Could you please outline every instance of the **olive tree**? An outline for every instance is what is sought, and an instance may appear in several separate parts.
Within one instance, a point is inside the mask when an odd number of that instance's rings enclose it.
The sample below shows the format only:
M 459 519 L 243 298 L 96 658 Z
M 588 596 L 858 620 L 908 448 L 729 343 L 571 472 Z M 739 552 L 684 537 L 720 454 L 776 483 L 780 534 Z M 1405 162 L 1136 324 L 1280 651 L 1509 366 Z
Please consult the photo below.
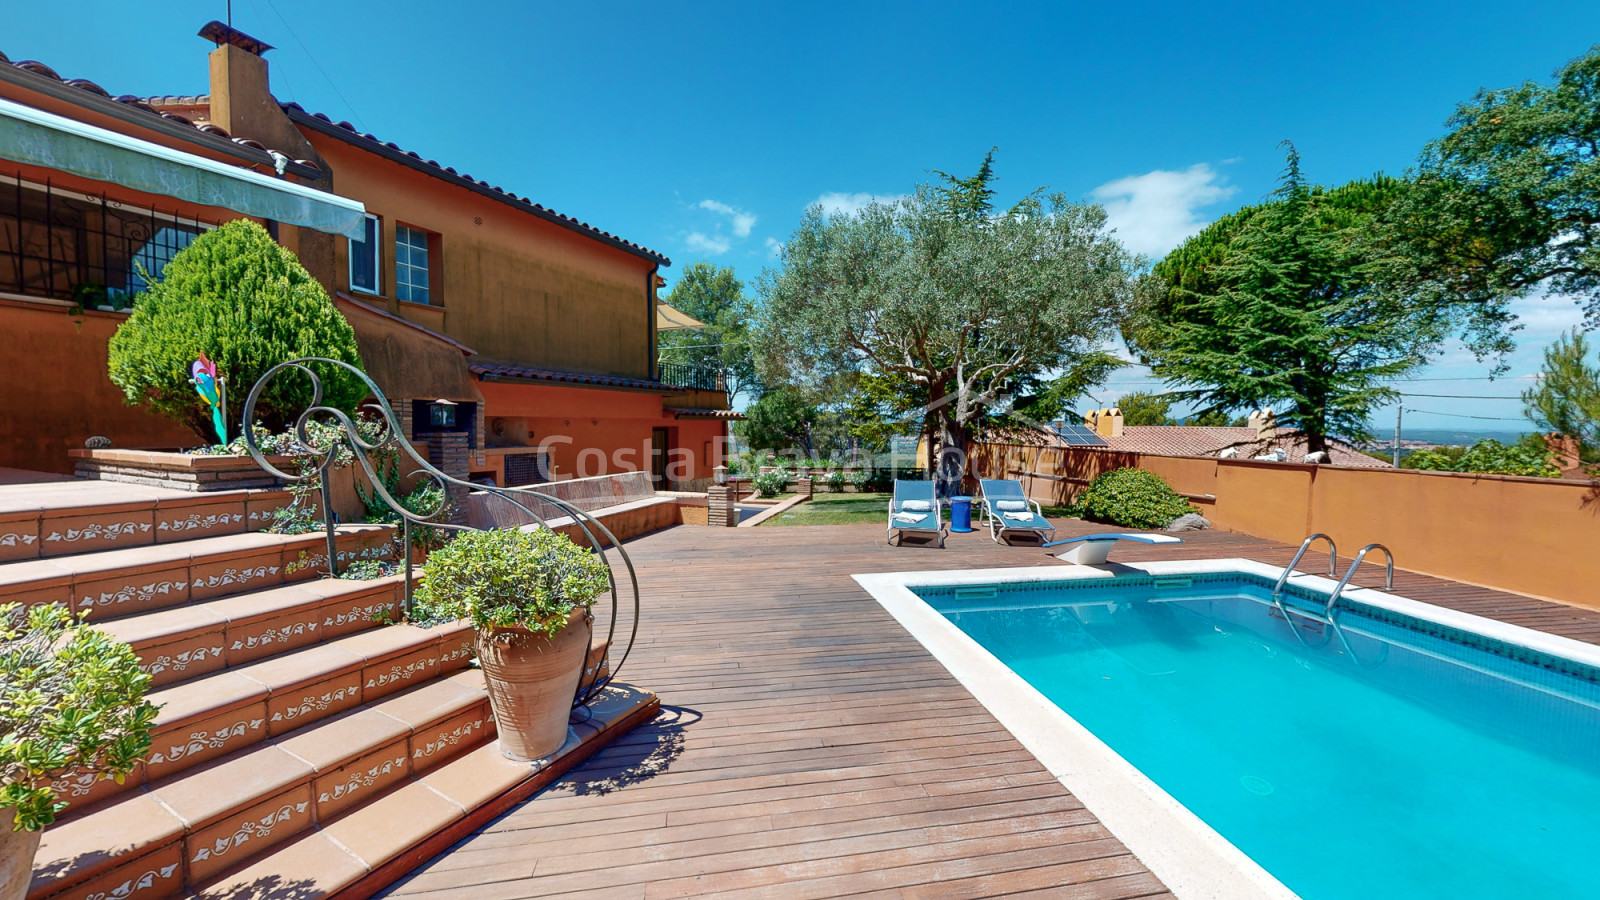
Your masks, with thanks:
M 1116 335 L 1138 262 L 1111 234 L 1103 208 L 1036 192 L 1001 214 L 990 206 L 990 159 L 978 175 L 966 180 L 945 176 L 945 187 L 922 186 L 909 198 L 872 204 L 854 213 L 829 215 L 813 206 L 784 245 L 780 269 L 762 275 L 755 342 L 764 376 L 772 383 L 816 384 L 857 374 L 895 378 L 925 395 L 924 430 L 936 440 L 929 461 L 964 454 L 972 425 L 1006 392 L 1051 372 L 1071 368 Z

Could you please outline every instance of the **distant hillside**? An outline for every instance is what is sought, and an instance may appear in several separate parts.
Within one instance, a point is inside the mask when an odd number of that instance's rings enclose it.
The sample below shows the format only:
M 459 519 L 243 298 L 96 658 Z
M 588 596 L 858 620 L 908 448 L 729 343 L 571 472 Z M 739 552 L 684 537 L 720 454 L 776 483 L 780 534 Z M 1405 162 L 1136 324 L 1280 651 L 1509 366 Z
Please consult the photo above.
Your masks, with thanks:
M 1507 444 L 1516 443 L 1528 430 L 1508 431 L 1464 428 L 1466 429 L 1403 429 L 1401 436 L 1404 441 L 1415 441 L 1438 445 L 1470 445 L 1480 440 L 1491 439 Z

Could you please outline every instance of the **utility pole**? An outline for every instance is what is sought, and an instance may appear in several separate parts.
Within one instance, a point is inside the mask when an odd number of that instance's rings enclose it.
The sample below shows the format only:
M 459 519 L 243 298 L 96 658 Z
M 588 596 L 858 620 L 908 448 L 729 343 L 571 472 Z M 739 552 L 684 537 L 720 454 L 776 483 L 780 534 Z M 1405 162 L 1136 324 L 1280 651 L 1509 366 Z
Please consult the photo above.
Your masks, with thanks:
M 1403 405 L 1397 405 L 1397 416 L 1394 435 L 1392 455 L 1393 465 L 1396 469 L 1400 467 L 1401 442 L 1401 434 L 1403 411 Z

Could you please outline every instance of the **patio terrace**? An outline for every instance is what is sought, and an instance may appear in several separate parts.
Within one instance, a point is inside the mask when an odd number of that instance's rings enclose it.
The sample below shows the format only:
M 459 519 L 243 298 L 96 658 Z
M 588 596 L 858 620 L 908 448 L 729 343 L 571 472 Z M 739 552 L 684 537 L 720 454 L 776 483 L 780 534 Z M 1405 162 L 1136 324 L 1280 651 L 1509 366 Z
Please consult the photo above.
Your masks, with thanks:
M 395 898 L 618 897 L 1027 897 L 1112 898 L 1171 897 L 1164 886 L 852 579 L 854 573 L 1055 564 L 1039 549 L 997 546 L 983 534 L 952 535 L 946 550 L 886 547 L 881 525 L 766 529 L 671 528 L 630 542 L 647 603 L 640 643 L 623 676 L 660 694 L 663 712 L 541 793 L 418 869 L 384 895 Z M 1600 642 L 1600 613 L 1396 570 L 1395 591 L 1413 598 L 1585 641 Z M 1176 546 L 1118 546 L 1113 561 L 1243 557 L 1285 566 L 1295 548 L 1241 534 L 1202 531 Z M 1103 530 L 1100 526 L 1063 520 L 1060 537 Z M 1381 587 L 1382 567 L 1367 565 L 1355 583 Z M 1326 555 L 1308 554 L 1302 572 L 1326 567 Z

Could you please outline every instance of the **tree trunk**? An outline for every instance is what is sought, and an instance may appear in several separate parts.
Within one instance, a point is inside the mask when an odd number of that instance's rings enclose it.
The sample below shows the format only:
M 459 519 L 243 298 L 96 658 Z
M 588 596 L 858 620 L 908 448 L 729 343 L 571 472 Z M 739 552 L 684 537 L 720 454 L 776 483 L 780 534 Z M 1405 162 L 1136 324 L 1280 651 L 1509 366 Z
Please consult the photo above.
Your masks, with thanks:
M 963 481 L 966 467 L 967 439 L 966 428 L 957 422 L 953 415 L 945 414 L 940 416 L 940 448 L 935 476 L 938 483 L 937 494 L 942 498 L 963 495 Z

